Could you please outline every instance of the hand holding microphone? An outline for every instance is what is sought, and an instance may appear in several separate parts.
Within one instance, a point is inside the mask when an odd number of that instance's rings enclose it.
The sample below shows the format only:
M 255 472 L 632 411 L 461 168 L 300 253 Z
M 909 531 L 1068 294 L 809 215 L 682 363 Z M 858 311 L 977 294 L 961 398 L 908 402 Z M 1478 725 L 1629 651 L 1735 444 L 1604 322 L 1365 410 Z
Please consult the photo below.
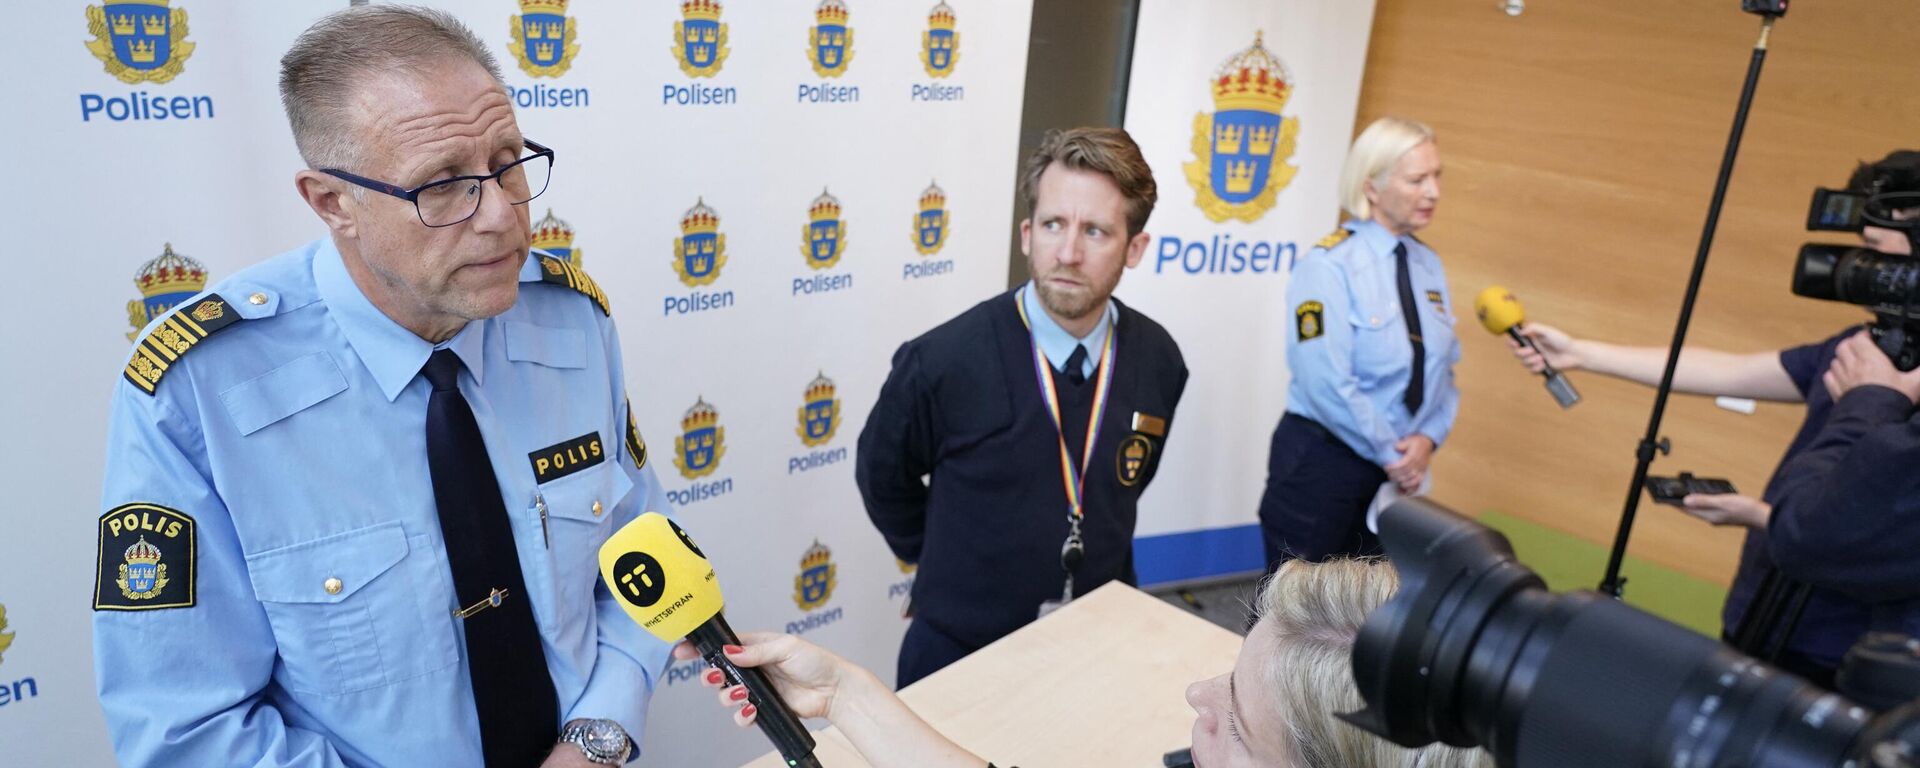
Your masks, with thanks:
M 1509 337 L 1509 345 L 1530 369 L 1545 376 L 1547 389 L 1562 408 L 1570 408 L 1582 399 L 1569 380 L 1548 361 L 1548 351 L 1560 352 L 1570 345 L 1570 340 L 1556 330 L 1540 327 L 1537 333 L 1523 333 L 1522 328 L 1525 318 L 1524 309 L 1506 288 L 1495 285 L 1483 290 L 1475 299 L 1475 312 L 1481 323 L 1489 332 Z M 1535 343 L 1535 334 L 1547 339 L 1550 350 L 1544 351 Z
M 671 643 L 686 638 L 706 661 L 721 672 L 727 684 L 744 686 L 759 726 L 791 768 L 821 768 L 813 753 L 815 741 L 763 672 L 750 667 L 738 667 L 723 650 L 743 645 L 721 613 L 723 601 L 712 566 L 687 534 L 664 515 L 649 511 L 621 528 L 599 550 L 602 578 L 630 617 L 655 636 Z

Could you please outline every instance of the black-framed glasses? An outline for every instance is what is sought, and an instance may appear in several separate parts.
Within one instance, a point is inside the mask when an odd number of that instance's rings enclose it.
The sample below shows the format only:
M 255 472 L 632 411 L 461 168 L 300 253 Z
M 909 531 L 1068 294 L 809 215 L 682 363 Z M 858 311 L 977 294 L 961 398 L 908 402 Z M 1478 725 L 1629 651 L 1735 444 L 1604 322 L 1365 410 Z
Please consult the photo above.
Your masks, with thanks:
M 524 140 L 525 148 L 529 154 L 490 174 L 482 176 L 458 176 L 435 181 L 410 189 L 364 177 L 339 169 L 319 169 L 324 173 L 364 188 L 409 201 L 415 205 L 418 216 L 424 225 L 438 228 L 462 223 L 478 213 L 486 181 L 495 180 L 512 205 L 523 205 L 542 194 L 549 183 L 555 151 L 532 140 Z

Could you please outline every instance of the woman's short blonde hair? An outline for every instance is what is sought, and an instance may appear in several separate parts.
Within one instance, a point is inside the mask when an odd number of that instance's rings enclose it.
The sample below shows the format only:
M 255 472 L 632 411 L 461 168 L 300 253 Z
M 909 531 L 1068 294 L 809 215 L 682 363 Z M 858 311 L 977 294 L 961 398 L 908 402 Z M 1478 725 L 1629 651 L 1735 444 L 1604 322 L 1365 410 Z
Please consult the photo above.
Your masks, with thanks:
M 1493 765 L 1486 752 L 1436 745 L 1410 751 L 1335 718 L 1334 713 L 1359 711 L 1363 705 L 1353 676 L 1350 655 L 1357 634 L 1369 614 L 1392 597 L 1398 586 L 1397 574 L 1386 561 L 1342 559 L 1315 564 L 1297 560 L 1288 561 L 1262 586 L 1255 603 L 1264 621 L 1277 633 L 1276 652 L 1264 662 L 1262 674 L 1276 710 L 1286 723 L 1290 745 L 1299 766 L 1310 768 L 1474 768 Z
M 1372 218 L 1372 206 L 1365 193 L 1365 183 L 1370 180 L 1383 185 L 1388 173 L 1406 153 L 1422 144 L 1436 140 L 1433 130 L 1422 122 L 1394 117 L 1384 117 L 1374 121 L 1355 138 L 1346 159 L 1340 179 L 1339 192 L 1342 206 L 1354 219 L 1365 220 Z

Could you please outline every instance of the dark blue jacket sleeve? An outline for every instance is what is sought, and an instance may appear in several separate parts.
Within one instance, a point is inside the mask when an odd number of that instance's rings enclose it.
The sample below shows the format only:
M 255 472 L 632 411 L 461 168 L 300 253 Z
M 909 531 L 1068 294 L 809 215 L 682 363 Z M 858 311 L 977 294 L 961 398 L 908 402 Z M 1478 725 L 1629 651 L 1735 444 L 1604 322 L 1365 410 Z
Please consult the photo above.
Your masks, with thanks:
M 936 448 L 931 390 L 922 382 L 919 357 L 911 342 L 894 354 L 893 366 L 858 441 L 856 461 L 856 481 L 869 516 L 895 555 L 905 562 L 918 562 L 924 537 L 929 489 L 923 478 L 931 472 Z
M 1920 437 L 1920 421 L 1906 396 L 1887 387 L 1867 386 L 1848 392 L 1836 403 L 1826 425 L 1806 449 L 1784 466 L 1769 531 L 1769 553 L 1783 574 L 1792 579 L 1842 593 L 1857 600 L 1876 603 L 1920 597 L 1920 517 Z

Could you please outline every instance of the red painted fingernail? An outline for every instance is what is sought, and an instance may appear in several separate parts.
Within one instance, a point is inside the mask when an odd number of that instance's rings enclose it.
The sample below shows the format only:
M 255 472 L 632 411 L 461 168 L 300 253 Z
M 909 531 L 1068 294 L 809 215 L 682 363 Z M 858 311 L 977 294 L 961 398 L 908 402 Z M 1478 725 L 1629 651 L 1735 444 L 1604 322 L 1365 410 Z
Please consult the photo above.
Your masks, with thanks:
M 729 698 L 734 701 L 741 701 L 748 698 L 749 692 L 743 687 L 737 687 L 729 693 Z
M 710 684 L 717 684 L 721 682 L 723 678 L 723 673 L 719 670 L 715 669 L 708 672 L 705 677 L 706 682 Z
M 757 708 L 750 704 L 743 707 L 740 711 L 742 718 L 752 718 L 757 712 Z
M 725 654 L 732 655 L 738 655 L 744 653 L 744 648 L 736 645 L 726 645 L 722 647 Z

